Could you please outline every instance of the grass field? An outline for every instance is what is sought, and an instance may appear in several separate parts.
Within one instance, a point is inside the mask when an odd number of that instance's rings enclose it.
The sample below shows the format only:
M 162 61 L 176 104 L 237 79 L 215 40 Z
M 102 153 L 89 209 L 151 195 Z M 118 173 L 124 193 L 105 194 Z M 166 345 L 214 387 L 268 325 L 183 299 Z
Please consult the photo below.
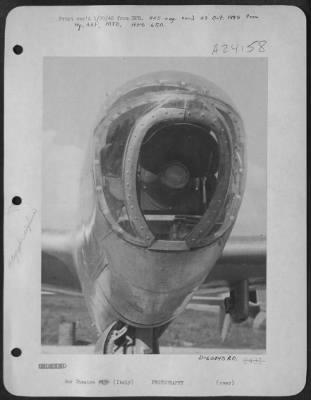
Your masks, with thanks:
M 266 332 L 265 327 L 259 330 L 253 330 L 250 319 L 240 324 L 234 324 L 231 329 L 225 343 L 221 343 L 218 324 L 218 313 L 210 311 L 203 311 L 185 310 L 168 328 L 164 333 L 160 339 L 160 346 L 183 347 L 197 347 L 204 348 L 265 349 L 266 343 Z M 95 343 L 97 339 L 97 333 L 91 322 L 83 297 L 73 297 L 65 295 L 55 294 L 53 295 L 42 295 L 42 344 L 45 345 L 57 344 L 58 338 L 58 329 L 60 321 L 66 321 L 77 322 L 76 335 L 77 344 L 84 344 Z

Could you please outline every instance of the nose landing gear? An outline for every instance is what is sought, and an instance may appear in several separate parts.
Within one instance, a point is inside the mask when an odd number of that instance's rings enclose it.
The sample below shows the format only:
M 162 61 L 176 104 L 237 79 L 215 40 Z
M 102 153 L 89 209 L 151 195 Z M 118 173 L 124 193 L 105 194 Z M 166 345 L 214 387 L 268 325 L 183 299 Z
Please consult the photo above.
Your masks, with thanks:
M 120 321 L 115 321 L 103 332 L 96 344 L 95 349 L 95 353 L 104 354 L 159 354 L 158 336 L 154 328 L 137 328 L 126 324 Z

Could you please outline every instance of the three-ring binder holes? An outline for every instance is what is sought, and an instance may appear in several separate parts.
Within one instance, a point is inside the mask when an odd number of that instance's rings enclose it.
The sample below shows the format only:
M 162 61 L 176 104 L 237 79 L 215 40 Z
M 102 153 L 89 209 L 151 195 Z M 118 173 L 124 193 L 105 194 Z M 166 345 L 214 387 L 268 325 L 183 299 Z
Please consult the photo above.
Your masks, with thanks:
M 21 349 L 16 347 L 11 350 L 11 355 L 14 357 L 20 357 L 22 353 L 22 351 Z M 23 47 L 20 45 L 15 45 L 13 48 L 13 52 L 17 55 L 18 55 L 22 54 L 23 50 Z M 14 196 L 12 199 L 12 203 L 15 205 L 20 205 L 22 202 L 22 200 L 20 196 Z
M 22 202 L 22 200 L 20 196 L 14 196 L 12 199 L 12 203 L 17 206 L 21 204 Z
M 20 357 L 22 353 L 22 350 L 19 348 L 13 348 L 11 351 L 11 355 L 14 357 Z
M 17 55 L 19 55 L 23 53 L 23 47 L 20 45 L 15 45 L 13 48 L 13 52 Z

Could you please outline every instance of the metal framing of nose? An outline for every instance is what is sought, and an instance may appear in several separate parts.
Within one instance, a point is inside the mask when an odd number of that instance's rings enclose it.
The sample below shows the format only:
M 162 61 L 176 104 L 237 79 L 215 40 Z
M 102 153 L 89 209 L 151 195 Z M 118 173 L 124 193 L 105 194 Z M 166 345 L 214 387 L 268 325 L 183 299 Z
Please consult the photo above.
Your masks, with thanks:
M 152 249 L 159 250 L 186 250 L 207 244 L 206 239 L 211 242 L 219 238 L 219 232 L 215 232 L 215 235 L 209 235 L 214 226 L 219 214 L 223 211 L 229 188 L 232 177 L 232 145 L 230 128 L 224 118 L 208 100 L 207 98 L 200 98 L 200 108 L 185 109 L 177 108 L 160 108 L 151 111 L 140 118 L 135 125 L 130 135 L 125 152 L 125 157 L 123 163 L 123 176 L 125 195 L 125 204 L 134 229 L 138 237 L 145 242 L 146 246 Z M 219 150 L 220 162 L 218 172 L 218 184 L 209 206 L 198 223 L 184 240 L 179 241 L 161 240 L 157 240 L 151 231 L 144 217 L 138 201 L 137 190 L 137 171 L 138 161 L 142 143 L 146 135 L 150 128 L 160 122 L 169 124 L 181 122 L 190 121 L 209 128 L 216 133 Z
M 182 251 L 194 248 L 207 246 L 217 240 L 228 232 L 234 224 L 241 202 L 245 185 L 245 137 L 243 123 L 231 102 L 221 90 L 209 82 L 191 76 L 195 83 L 171 80 L 150 81 L 134 86 L 140 88 L 139 93 L 131 92 L 131 88 L 125 87 L 119 98 L 118 102 L 108 111 L 95 130 L 95 142 L 94 177 L 96 190 L 101 210 L 114 232 L 129 243 L 154 250 L 167 251 Z M 219 149 L 218 182 L 214 193 L 204 214 L 184 240 L 162 240 L 155 237 L 144 217 L 137 193 L 137 172 L 138 162 L 143 141 L 150 128 L 158 124 L 173 124 L 182 122 L 192 123 L 211 130 L 215 135 Z M 134 123 L 128 133 L 122 161 L 122 182 L 125 207 L 131 226 L 132 233 L 125 230 L 113 216 L 109 208 L 103 188 L 103 179 L 101 171 L 100 152 L 106 142 L 110 120 L 116 121 L 131 110 L 135 114 Z M 148 92 L 158 86 L 162 86 L 161 91 Z M 138 111 L 145 104 L 144 112 Z

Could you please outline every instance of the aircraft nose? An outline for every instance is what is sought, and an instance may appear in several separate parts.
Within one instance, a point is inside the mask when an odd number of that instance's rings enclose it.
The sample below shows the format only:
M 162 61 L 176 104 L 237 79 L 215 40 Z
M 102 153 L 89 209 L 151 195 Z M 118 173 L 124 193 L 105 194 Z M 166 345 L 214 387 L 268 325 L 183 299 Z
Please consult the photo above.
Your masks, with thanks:
M 191 75 L 165 72 L 166 79 L 157 80 L 153 75 L 139 82 L 131 82 L 118 92 L 107 106 L 106 113 L 95 130 L 96 141 L 94 166 L 97 192 L 102 211 L 114 231 L 128 242 L 144 247 L 186 250 L 208 245 L 224 234 L 233 224 L 241 201 L 245 183 L 245 146 L 243 122 L 231 102 L 223 92 L 210 82 Z

